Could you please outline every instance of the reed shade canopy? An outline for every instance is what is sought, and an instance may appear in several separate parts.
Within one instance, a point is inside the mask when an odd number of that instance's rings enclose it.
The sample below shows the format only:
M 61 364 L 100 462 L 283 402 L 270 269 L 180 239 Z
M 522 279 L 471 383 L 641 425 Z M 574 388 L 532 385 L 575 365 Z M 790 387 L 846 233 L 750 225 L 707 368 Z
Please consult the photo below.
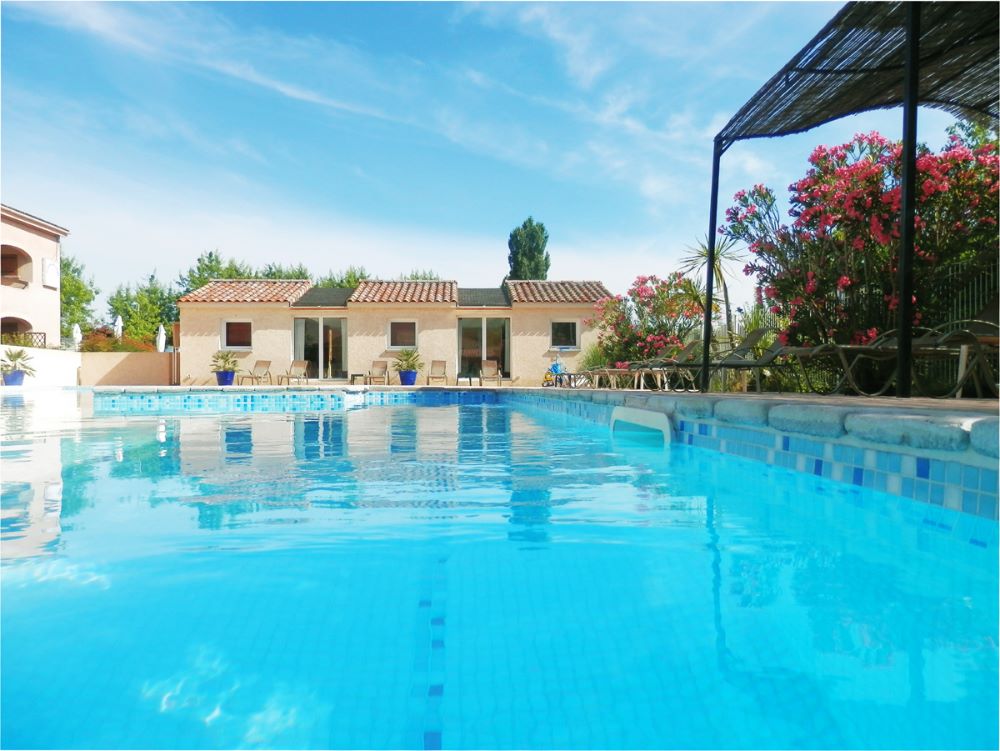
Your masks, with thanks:
M 746 102 L 715 138 L 711 197 L 702 378 L 702 391 L 708 391 L 714 258 L 717 221 L 719 172 L 721 156 L 735 141 L 798 134 L 841 117 L 875 109 L 904 106 L 899 321 L 898 396 L 910 396 L 910 352 L 912 312 L 912 268 L 915 196 L 914 192 L 917 104 L 942 109 L 960 117 L 1000 118 L 1000 4 L 994 2 L 852 2 L 846 5 L 814 38 Z

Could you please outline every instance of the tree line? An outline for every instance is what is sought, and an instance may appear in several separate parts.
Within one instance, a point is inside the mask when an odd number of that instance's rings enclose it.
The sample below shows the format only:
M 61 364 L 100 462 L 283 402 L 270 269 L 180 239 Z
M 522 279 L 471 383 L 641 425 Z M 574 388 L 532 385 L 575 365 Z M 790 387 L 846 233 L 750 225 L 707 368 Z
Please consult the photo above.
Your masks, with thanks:
M 108 298 L 105 320 L 112 321 L 121 315 L 125 336 L 140 342 L 152 342 L 159 326 L 178 320 L 177 299 L 215 279 L 305 279 L 320 287 L 352 288 L 372 276 L 363 266 L 350 265 L 345 269 L 315 276 L 302 263 L 291 265 L 269 263 L 259 267 L 231 258 L 224 258 L 218 250 L 203 252 L 193 265 L 171 282 L 160 279 L 155 271 L 142 281 L 118 286 Z M 92 278 L 86 277 L 84 263 L 65 253 L 61 259 L 61 335 L 68 338 L 75 323 L 85 332 L 98 328 L 98 317 L 93 308 L 99 291 Z M 550 263 L 547 250 L 548 234 L 543 224 L 530 218 L 511 231 L 508 241 L 508 261 L 510 270 L 505 279 L 546 279 Z M 398 276 L 398 280 L 441 280 L 440 276 L 432 269 L 414 269 Z

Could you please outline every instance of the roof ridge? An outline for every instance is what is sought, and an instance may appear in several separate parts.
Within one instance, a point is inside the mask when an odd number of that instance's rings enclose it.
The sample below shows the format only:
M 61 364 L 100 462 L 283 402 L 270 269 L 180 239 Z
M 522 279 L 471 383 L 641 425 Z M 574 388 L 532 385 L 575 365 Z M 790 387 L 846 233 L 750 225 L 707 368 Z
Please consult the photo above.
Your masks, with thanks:
M 237 282 L 272 283 L 303 282 L 312 283 L 312 280 L 308 279 L 260 278 L 247 277 L 249 278 L 213 278 L 209 279 L 208 283 L 217 282 Z

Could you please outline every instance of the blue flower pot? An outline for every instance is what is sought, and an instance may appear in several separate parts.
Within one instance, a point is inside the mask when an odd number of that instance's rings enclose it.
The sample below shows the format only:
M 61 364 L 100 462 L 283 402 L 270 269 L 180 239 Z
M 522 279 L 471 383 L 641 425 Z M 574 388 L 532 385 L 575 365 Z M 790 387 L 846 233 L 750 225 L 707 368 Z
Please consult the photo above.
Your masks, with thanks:
M 414 385 L 417 377 L 417 371 L 413 370 L 402 370 L 398 372 L 401 385 Z
M 228 386 L 233 384 L 235 376 L 235 371 L 218 371 L 214 374 L 216 375 L 217 384 L 221 386 Z
M 14 386 L 19 386 L 23 384 L 24 375 L 24 371 L 18 370 L 13 370 L 3 375 L 3 381 L 5 385 Z

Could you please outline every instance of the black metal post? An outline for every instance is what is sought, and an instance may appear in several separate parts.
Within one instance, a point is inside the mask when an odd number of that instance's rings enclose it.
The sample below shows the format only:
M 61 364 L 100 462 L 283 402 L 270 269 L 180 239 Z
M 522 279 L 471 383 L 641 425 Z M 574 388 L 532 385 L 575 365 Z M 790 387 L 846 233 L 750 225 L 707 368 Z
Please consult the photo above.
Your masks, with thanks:
M 711 192 L 710 205 L 710 221 L 707 241 L 708 245 L 706 276 L 704 322 L 702 364 L 700 382 L 700 391 L 705 392 L 709 391 L 712 325 L 713 292 L 717 221 L 720 164 L 722 154 L 724 150 L 720 141 L 717 137 L 714 142 Z
M 915 210 L 917 111 L 919 92 L 919 74 L 920 2 L 906 3 L 906 46 L 905 50 L 903 140 L 901 183 L 900 249 L 898 263 L 898 358 L 896 376 L 896 397 L 906 398 L 911 396 L 912 364 L 912 327 L 914 315 L 913 296 L 913 262 L 915 231 L 914 222 Z

